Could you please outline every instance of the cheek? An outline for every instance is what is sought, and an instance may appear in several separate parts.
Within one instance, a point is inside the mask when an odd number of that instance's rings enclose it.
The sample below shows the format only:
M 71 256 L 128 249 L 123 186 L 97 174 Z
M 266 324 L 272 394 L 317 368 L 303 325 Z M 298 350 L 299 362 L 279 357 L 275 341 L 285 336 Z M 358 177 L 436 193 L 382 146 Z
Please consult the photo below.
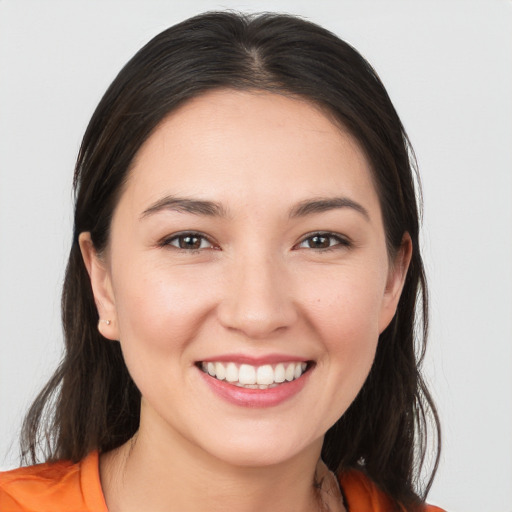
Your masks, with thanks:
M 379 321 L 385 282 L 380 273 L 372 276 L 368 271 L 352 269 L 352 272 L 344 272 L 335 279 L 326 279 L 322 288 L 320 280 L 314 289 L 309 289 L 308 310 L 310 326 L 318 333 L 323 346 L 323 355 L 318 362 L 319 370 L 326 374 L 326 392 L 324 396 L 332 413 L 329 419 L 332 424 L 342 415 L 354 399 L 365 382 L 374 360 L 379 337 Z
M 346 393 L 349 389 L 353 399 L 366 379 L 374 359 L 379 336 L 376 302 L 356 302 L 340 300 L 337 307 L 333 307 L 330 322 L 325 321 L 317 329 L 323 333 L 322 337 L 328 357 L 327 361 L 334 383 L 341 380 Z M 356 299 L 352 295 L 351 299 Z
M 190 365 L 190 349 L 204 318 L 208 317 L 212 302 L 207 289 L 203 289 L 196 275 L 184 269 L 178 271 L 156 265 L 146 263 L 143 268 L 152 269 L 144 272 L 137 271 L 138 266 L 130 267 L 129 271 L 119 271 L 116 278 L 114 290 L 120 334 L 120 342 L 124 359 L 130 374 L 144 397 L 152 404 L 162 403 L 161 408 L 171 399 L 180 403 L 185 399 L 183 381 L 190 374 L 186 371 Z
M 317 276 L 315 286 L 304 287 L 303 294 L 307 300 L 310 319 L 317 329 L 324 333 L 323 338 L 332 344 L 331 350 L 341 350 L 369 338 L 378 338 L 379 332 L 379 322 L 383 300 L 385 285 L 385 279 L 384 272 L 373 272 L 364 268 L 343 268 L 338 273 L 332 272 L 322 276 Z
M 198 276 L 197 272 L 192 272 L 188 269 L 171 269 L 145 262 L 144 267 L 150 270 L 136 272 L 137 265 L 122 269 L 116 277 L 114 291 L 120 331 L 120 340 L 123 346 L 136 344 L 140 350 L 149 349 L 158 351 L 161 355 L 172 351 L 175 357 L 177 348 L 183 350 L 201 324 L 201 319 L 207 315 L 212 306 L 212 300 L 209 295 L 208 288 L 201 286 L 204 280 Z

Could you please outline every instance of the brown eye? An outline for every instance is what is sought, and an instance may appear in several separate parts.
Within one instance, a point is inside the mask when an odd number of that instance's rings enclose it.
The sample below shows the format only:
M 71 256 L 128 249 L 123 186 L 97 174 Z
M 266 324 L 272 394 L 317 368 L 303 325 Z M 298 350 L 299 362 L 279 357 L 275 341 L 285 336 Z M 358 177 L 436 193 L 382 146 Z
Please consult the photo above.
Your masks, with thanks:
M 201 246 L 201 238 L 191 235 L 187 235 L 178 238 L 179 247 L 182 249 L 199 249 Z
M 321 250 L 332 249 L 338 247 L 348 247 L 351 245 L 349 241 L 340 235 L 329 233 L 316 233 L 309 236 L 299 243 L 297 247 L 301 248 Z
M 316 249 L 322 249 L 330 247 L 331 243 L 331 237 L 324 235 L 316 235 L 311 237 L 306 240 L 307 243 L 309 248 Z
M 212 245 L 205 236 L 197 233 L 181 233 L 183 234 L 176 235 L 166 241 L 165 244 L 179 249 L 192 251 L 201 249 L 212 248 Z

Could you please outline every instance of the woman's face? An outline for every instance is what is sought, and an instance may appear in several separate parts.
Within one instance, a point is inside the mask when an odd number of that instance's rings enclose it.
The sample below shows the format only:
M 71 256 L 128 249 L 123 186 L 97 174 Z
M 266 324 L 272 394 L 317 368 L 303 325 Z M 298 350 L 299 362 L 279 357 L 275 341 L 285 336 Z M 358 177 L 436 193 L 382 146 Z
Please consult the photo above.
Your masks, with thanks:
M 380 208 L 368 161 L 356 141 L 308 102 L 264 92 L 213 91 L 194 99 L 167 117 L 140 149 L 113 217 L 110 243 L 102 259 L 96 257 L 85 233 L 80 240 L 91 278 L 101 319 L 112 321 L 99 323 L 104 336 L 120 341 L 128 369 L 142 394 L 140 435 L 164 449 L 167 444 L 239 465 L 264 465 L 286 461 L 312 448 L 319 453 L 324 433 L 345 412 L 361 388 L 372 365 L 379 335 L 393 317 L 409 259 L 410 245 L 406 243 L 396 262 L 389 262 Z

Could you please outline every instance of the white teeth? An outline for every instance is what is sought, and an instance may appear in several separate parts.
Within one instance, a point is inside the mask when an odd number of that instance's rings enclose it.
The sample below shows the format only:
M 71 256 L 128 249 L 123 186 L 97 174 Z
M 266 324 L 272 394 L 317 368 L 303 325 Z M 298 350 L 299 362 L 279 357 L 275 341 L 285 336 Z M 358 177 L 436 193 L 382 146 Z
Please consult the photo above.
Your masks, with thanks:
M 239 374 L 239 372 L 237 366 L 233 363 L 231 362 L 227 364 L 226 371 L 226 380 L 229 382 L 238 382 Z
M 245 385 L 251 385 L 256 384 L 256 372 L 255 367 L 250 365 L 242 364 L 239 370 L 239 376 L 238 380 L 240 384 Z
M 286 367 L 285 374 L 285 378 L 287 381 L 291 381 L 294 379 L 295 371 L 295 365 L 292 363 Z
M 215 374 L 216 378 L 220 380 L 224 380 L 226 377 L 226 370 L 223 364 L 219 362 L 215 363 Z
M 275 376 L 274 378 L 276 383 L 281 383 L 285 381 L 285 368 L 283 364 L 279 363 L 276 367 L 274 371 Z
M 225 380 L 240 387 L 252 389 L 266 389 L 274 387 L 286 381 L 290 382 L 300 377 L 307 369 L 307 362 L 285 363 L 279 363 L 274 366 L 267 364 L 260 366 L 255 366 L 247 364 L 242 364 L 238 366 L 233 362 L 225 363 L 224 362 L 201 362 L 201 369 L 206 373 L 220 380 Z
M 265 365 L 257 368 L 256 379 L 258 384 L 263 385 L 268 385 L 274 383 L 274 372 L 271 365 Z

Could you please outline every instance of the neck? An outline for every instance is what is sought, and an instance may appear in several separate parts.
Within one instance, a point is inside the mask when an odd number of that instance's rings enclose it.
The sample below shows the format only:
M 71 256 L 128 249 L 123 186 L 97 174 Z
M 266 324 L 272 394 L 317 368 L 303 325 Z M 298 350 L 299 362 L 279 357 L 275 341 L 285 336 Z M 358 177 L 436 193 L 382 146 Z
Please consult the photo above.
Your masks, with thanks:
M 186 440 L 165 444 L 155 441 L 154 437 L 141 432 L 129 442 L 117 449 L 102 456 L 100 464 L 100 475 L 109 512 L 125 512 L 151 510 L 155 512 L 177 510 L 189 512 L 207 510 L 211 512 L 230 510 L 249 512 L 276 510 L 284 512 L 306 512 L 326 510 L 334 511 L 343 510 L 339 493 L 334 491 L 333 478 L 323 463 L 319 462 L 321 446 L 321 440 L 289 461 L 261 467 L 241 466 L 233 465 L 200 452 L 199 448 L 189 445 Z M 322 490 L 317 489 L 316 482 L 323 482 Z

